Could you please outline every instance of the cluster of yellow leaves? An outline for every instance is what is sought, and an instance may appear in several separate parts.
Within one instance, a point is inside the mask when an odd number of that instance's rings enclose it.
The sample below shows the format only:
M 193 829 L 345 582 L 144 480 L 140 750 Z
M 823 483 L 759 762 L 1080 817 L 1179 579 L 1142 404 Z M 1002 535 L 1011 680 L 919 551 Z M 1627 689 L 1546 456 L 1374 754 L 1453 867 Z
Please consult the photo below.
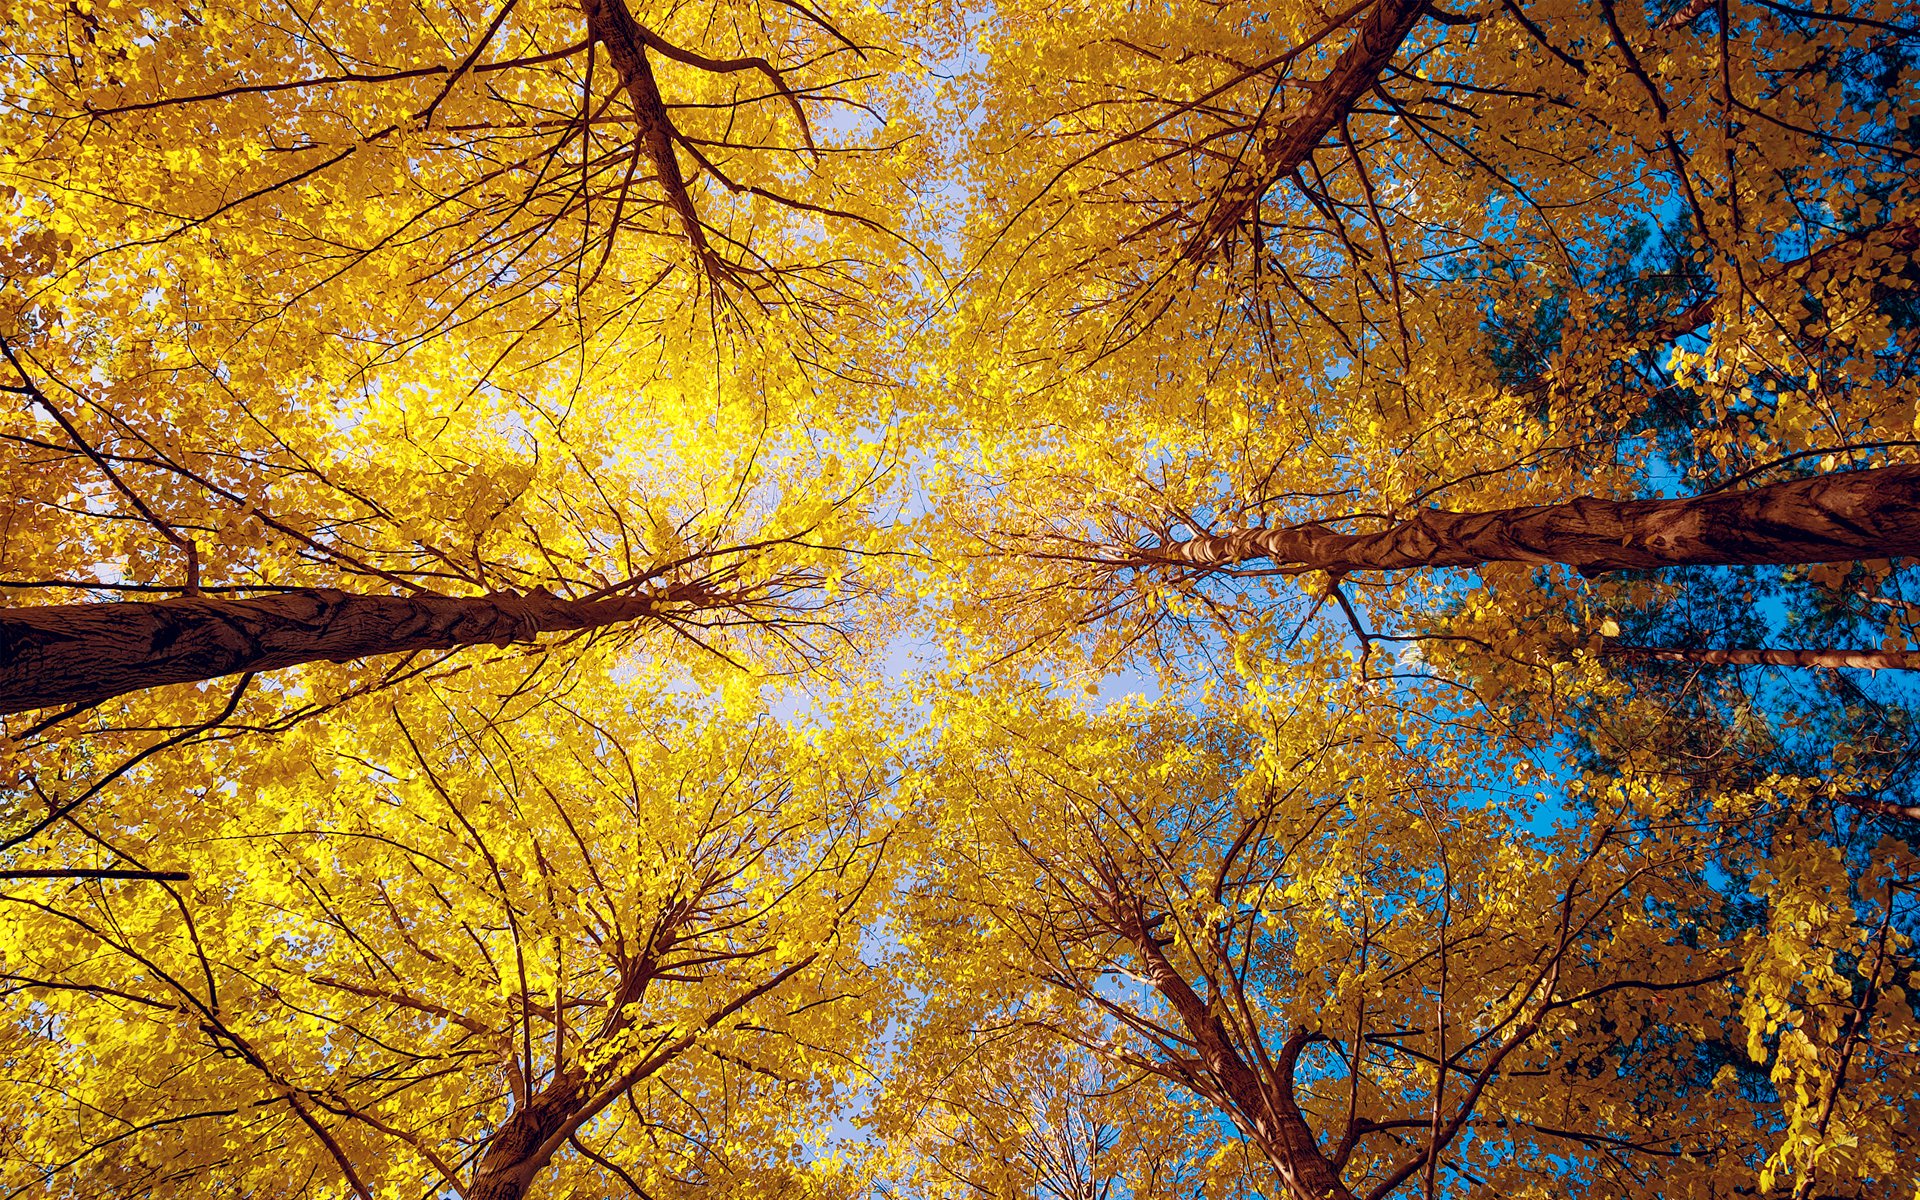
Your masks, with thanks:
M 1796 1179 L 1899 1179 L 1908 1168 L 1895 1148 L 1910 1120 L 1906 1110 L 1918 1081 L 1912 1064 L 1920 1033 L 1902 964 L 1912 962 L 1913 938 L 1894 927 L 1896 906 L 1911 887 L 1917 863 L 1910 847 L 1888 838 L 1876 849 L 1874 869 L 1864 878 L 1851 877 L 1835 851 L 1787 835 L 1760 864 L 1770 903 L 1766 929 L 1751 935 L 1745 954 L 1741 1011 L 1747 1030 L 1747 1052 L 1754 1061 L 1767 1064 L 1783 1105 L 1786 1125 L 1758 1177 L 1763 1190 Z

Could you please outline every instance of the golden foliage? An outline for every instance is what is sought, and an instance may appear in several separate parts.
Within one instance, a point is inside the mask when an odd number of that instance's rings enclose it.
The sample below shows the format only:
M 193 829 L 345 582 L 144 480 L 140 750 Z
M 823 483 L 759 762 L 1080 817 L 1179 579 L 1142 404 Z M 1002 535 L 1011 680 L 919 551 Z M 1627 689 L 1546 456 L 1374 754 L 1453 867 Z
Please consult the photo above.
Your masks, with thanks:
M 1906 6 L 1519 0 L 1495 4 L 924 4 L 510 0 L 374 11 L 258 0 L 14 0 L 0 17 L 0 692 L 1 1188 L 18 1195 L 999 1197 L 1901 1196 L 1916 1188 L 1912 696 L 1895 683 L 1729 666 L 1699 653 L 1741 639 L 1854 640 L 1898 663 L 1920 629 L 1903 561 L 1919 519 L 1915 25 Z M 1590 552 L 1600 504 L 1681 498 L 1639 548 L 1693 539 L 1683 570 L 1620 573 Z M 1396 547 L 1388 570 L 1313 548 L 1367 536 Z M 30 672 L 61 677 L 70 708 L 22 712 Z M 1796 479 L 1862 500 L 1774 502 Z M 257 600 L 306 596 L 305 625 Z M 369 597 L 386 617 L 326 623 Z

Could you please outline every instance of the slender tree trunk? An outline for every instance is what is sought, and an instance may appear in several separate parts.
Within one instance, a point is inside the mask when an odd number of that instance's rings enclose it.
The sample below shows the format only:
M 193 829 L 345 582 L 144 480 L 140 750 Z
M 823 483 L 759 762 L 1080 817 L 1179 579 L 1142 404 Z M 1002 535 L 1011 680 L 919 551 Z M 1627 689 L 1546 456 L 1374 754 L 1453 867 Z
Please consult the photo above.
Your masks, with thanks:
M 1247 157 L 1244 177 L 1232 179 L 1207 218 L 1203 233 L 1187 249 L 1188 258 L 1206 258 L 1257 205 L 1269 187 L 1293 174 L 1350 111 L 1358 99 L 1374 87 L 1396 51 L 1428 9 L 1425 0 L 1376 0 L 1354 39 L 1327 76 L 1312 85 L 1305 108 L 1263 140 Z
M 1325 1155 L 1294 1097 L 1294 1073 L 1298 1056 L 1313 1035 L 1298 1029 L 1285 1042 L 1274 1064 L 1273 1076 L 1265 1082 L 1241 1054 L 1224 1024 L 1166 956 L 1139 914 L 1122 914 L 1119 924 L 1141 957 L 1145 975 L 1181 1020 L 1213 1088 L 1237 1111 L 1242 1128 L 1281 1173 L 1294 1200 L 1356 1200 Z
M 1686 499 L 1621 501 L 1584 498 L 1567 503 L 1468 513 L 1431 509 L 1375 533 L 1344 534 L 1317 523 L 1193 538 L 1141 550 L 1121 565 L 1220 568 L 1262 560 L 1287 570 L 1323 570 L 1334 574 L 1440 567 L 1472 567 L 1491 562 L 1565 563 L 1586 573 L 1690 565 L 1794 564 L 1920 555 L 1920 466 L 1904 465 L 1845 472 Z
M 1806 650 L 1754 648 L 1717 649 L 1693 649 L 1627 646 L 1610 643 L 1603 648 L 1607 656 L 1710 665 L 1766 665 L 1770 666 L 1848 668 L 1875 670 L 1920 670 L 1920 651 L 1894 651 L 1855 649 Z
M 195 682 L 247 671 L 268 671 L 320 660 L 344 661 L 384 654 L 487 643 L 503 645 L 547 632 L 596 628 L 643 618 L 656 611 L 653 598 L 628 596 L 584 602 L 562 599 L 540 589 L 524 595 L 503 592 L 476 597 L 361 595 L 329 589 L 316 589 L 242 600 L 193 597 L 146 603 L 101 603 L 0 609 L 0 714 L 54 705 L 97 702 L 138 689 L 174 683 Z
M 1860 795 L 1845 795 L 1834 798 L 1838 802 L 1868 812 L 1879 815 L 1900 817 L 1911 820 L 1920 820 L 1920 805 L 1905 805 L 1875 797 Z
M 591 36 L 606 48 L 614 69 L 632 105 L 639 147 L 654 167 L 659 186 L 705 270 L 714 269 L 712 252 L 677 158 L 674 127 L 651 69 L 646 50 L 647 35 L 623 0 L 582 0 L 581 6 Z

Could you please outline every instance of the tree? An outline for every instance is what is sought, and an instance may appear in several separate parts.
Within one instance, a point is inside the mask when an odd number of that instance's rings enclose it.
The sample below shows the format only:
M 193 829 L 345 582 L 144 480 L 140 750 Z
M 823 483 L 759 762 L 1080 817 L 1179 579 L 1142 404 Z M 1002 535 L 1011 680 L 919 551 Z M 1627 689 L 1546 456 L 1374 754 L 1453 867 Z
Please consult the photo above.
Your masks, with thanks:
M 861 157 L 858 121 L 817 142 L 808 111 L 870 104 L 868 75 L 841 67 L 886 50 L 848 39 L 863 24 L 802 5 L 772 11 L 748 5 L 730 30 L 633 12 L 620 0 L 581 11 L 507 1 L 478 19 L 458 8 L 422 9 L 377 29 L 245 4 L 115 10 L 11 9 L 5 27 L 8 239 L 16 244 L 0 293 L 14 506 L 4 572 L 11 587 L 111 587 L 185 593 L 160 607 L 36 608 L 10 624 L 8 709 L 104 699 L 133 685 L 483 642 L 646 621 L 685 634 L 745 624 L 805 636 L 832 551 L 860 538 L 834 526 L 884 467 L 856 431 L 841 445 L 794 437 L 793 405 L 811 403 L 805 352 L 828 324 L 860 329 L 863 289 L 888 279 L 815 240 L 820 225 L 860 229 L 887 203 L 879 178 L 848 192 L 831 164 Z M 641 329 L 660 333 L 651 356 L 616 352 Z M 726 325 L 738 304 L 762 315 L 737 341 Z
M 1244 1166 L 1230 1153 L 1197 1155 L 1192 1165 L 1216 1181 L 1303 1197 L 1420 1194 L 1606 1194 L 1651 1177 L 1662 1195 L 1719 1195 L 1728 1175 L 1761 1166 L 1773 1136 L 1769 1089 L 1734 1037 L 1743 955 L 1786 943 L 1748 941 L 1709 869 L 1726 850 L 1678 816 L 1675 794 L 1658 777 L 1592 775 L 1588 819 L 1558 826 L 1538 819 L 1551 773 L 1514 758 L 1508 790 L 1472 796 L 1492 776 L 1476 722 L 1451 731 L 1418 704 L 1393 712 L 1361 684 L 1296 676 L 1270 693 L 1263 727 L 1156 707 L 1087 720 L 1056 704 L 1004 706 L 983 698 L 949 718 L 958 745 L 933 777 L 930 867 L 908 911 L 923 984 L 940 995 L 922 1035 L 932 1045 L 974 1044 L 994 1058 L 1023 1040 L 1041 1064 L 1058 1055 L 1055 1038 L 1189 1096 L 1204 1110 L 1190 1127 L 1227 1126 L 1255 1161 Z M 1880 1134 L 1826 1169 L 1895 1186 L 1906 1176 Z M 980 1113 L 1005 1076 L 984 1070 L 935 1073 Z M 1894 1005 L 1877 1040 L 1876 1070 L 1890 1070 L 1911 1015 Z
M 1156 586 L 1099 577 L 1145 569 L 1177 593 L 1194 584 L 1193 568 L 1341 572 L 1513 559 L 1648 568 L 1667 560 L 1577 545 L 1578 520 L 1514 540 L 1511 520 L 1568 518 L 1572 502 L 1645 503 L 1698 493 L 1707 509 L 1738 505 L 1739 488 L 1799 474 L 1907 463 L 1914 440 L 1913 325 L 1904 315 L 1916 226 L 1908 195 L 1887 183 L 1911 166 L 1907 95 L 1870 81 L 1898 79 L 1913 50 L 1900 14 L 1729 8 L 1718 36 L 1607 2 L 1424 17 L 1404 33 L 1399 5 L 1369 5 L 1339 17 L 1229 7 L 1174 14 L 1089 13 L 1077 23 L 1006 8 L 978 89 L 994 98 L 975 143 L 981 162 L 1009 165 L 975 218 L 973 270 L 996 284 L 963 313 L 947 363 L 976 439 L 950 490 L 974 540 L 955 553 L 1013 556 L 1012 572 L 1037 573 L 1063 602 L 1038 618 L 1057 628 L 1106 619 Z M 1854 546 L 1761 545 L 1751 511 L 1713 561 L 1880 557 L 1911 549 L 1867 534 Z M 1033 112 L 1031 80 L 1049 74 L 1071 81 L 1044 115 Z M 1236 253 L 1193 253 L 1223 235 L 1209 214 L 1239 219 Z M 1377 70 L 1367 89 L 1321 86 L 1364 62 Z M 1325 138 L 1266 161 L 1297 129 Z M 1619 240 L 1636 226 L 1664 231 L 1633 250 Z M 1750 502 L 1816 485 L 1783 481 Z M 1337 92 L 1346 108 L 1330 121 L 1322 103 Z M 1301 613 L 1325 590 L 1311 573 Z M 977 582 L 1002 605 L 1021 587 L 997 588 Z M 1833 195 L 1859 196 L 1844 212 L 1829 212 Z
M 813 136 L 816 123 L 870 103 L 878 22 L 856 11 L 744 4 L 708 18 L 609 0 L 580 7 L 504 1 L 478 11 L 436 4 L 379 25 L 350 14 L 308 16 L 274 4 L 161 5 L 135 13 L 38 5 L 11 10 L 8 31 L 10 129 L 23 224 L 43 224 L 57 243 L 74 230 L 112 230 L 106 246 L 161 270 L 163 281 L 222 283 L 236 266 L 253 272 L 252 287 L 175 298 L 208 346 L 256 340 L 264 323 L 374 333 L 392 352 L 467 324 L 526 334 L 566 317 L 597 327 L 673 273 L 683 294 L 731 287 L 768 306 L 805 305 L 849 282 L 850 264 L 788 258 L 778 244 L 781 215 L 835 212 L 869 223 L 884 197 L 834 178 L 850 141 Z M 59 304 L 94 266 L 99 250 L 56 264 L 35 298 Z M 594 312 L 574 311 L 568 292 L 628 293 Z M 349 295 L 373 306 L 347 321 L 314 310 Z
M 116 856 L 186 869 L 192 883 L 10 883 L 4 900 L 5 988 L 32 1007 L 9 1025 L 7 1111 L 26 1114 L 57 1088 L 61 1119 L 15 1126 L 0 1163 L 10 1187 L 92 1197 L 237 1186 L 289 1195 L 371 1195 L 423 1189 L 492 1200 L 529 1194 L 536 1183 L 668 1196 L 710 1181 L 740 1191 L 832 1188 L 830 1177 L 806 1172 L 794 1149 L 838 1087 L 854 1081 L 888 986 L 860 964 L 861 930 L 884 892 L 884 764 L 860 758 L 846 728 L 815 743 L 750 711 L 706 717 L 693 705 L 657 699 L 637 710 L 578 694 L 514 720 L 480 723 L 470 709 L 416 702 L 397 709 L 383 728 L 305 725 L 237 769 L 264 801 L 232 811 L 162 804 L 139 816 L 124 807 L 110 836 Z M 83 862 L 101 849 L 77 838 L 63 848 Z

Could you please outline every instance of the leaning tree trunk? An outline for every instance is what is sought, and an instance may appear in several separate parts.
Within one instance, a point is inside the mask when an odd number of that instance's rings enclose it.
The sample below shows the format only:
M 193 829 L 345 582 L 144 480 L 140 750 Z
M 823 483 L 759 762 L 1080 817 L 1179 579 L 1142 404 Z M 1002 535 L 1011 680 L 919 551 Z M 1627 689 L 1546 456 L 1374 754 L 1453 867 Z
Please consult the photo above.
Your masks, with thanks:
M 1240 1050 L 1215 1008 L 1202 998 L 1170 960 L 1139 913 L 1122 913 L 1119 928 L 1141 958 L 1144 976 L 1178 1017 L 1196 1055 L 1188 1069 L 1210 1082 L 1214 1102 L 1230 1105 L 1242 1130 L 1281 1174 L 1289 1200 L 1356 1200 L 1355 1194 L 1344 1185 L 1339 1170 L 1326 1158 L 1295 1097 L 1294 1074 L 1298 1057 L 1313 1035 L 1305 1029 L 1296 1029 L 1282 1046 L 1265 1080 Z
M 241 600 L 194 597 L 142 603 L 101 603 L 0 609 L 0 714 L 60 704 L 92 703 L 143 688 L 288 667 L 320 660 L 343 661 L 385 654 L 488 643 L 503 645 L 546 632 L 591 629 L 635 620 L 655 613 L 655 597 L 627 596 L 590 601 L 567 600 L 538 589 L 524 595 L 502 592 L 476 597 L 361 595 L 326 588 Z
M 1695 649 L 1672 647 L 1641 647 L 1607 643 L 1603 649 L 1607 657 L 1709 665 L 1762 665 L 1767 666 L 1845 668 L 1872 670 L 1920 670 L 1920 651 L 1905 650 L 1829 649 L 1820 650 L 1755 648 Z
M 1428 510 L 1374 533 L 1344 534 L 1317 523 L 1198 537 L 1140 549 L 1114 565 L 1218 568 L 1263 560 L 1282 570 L 1322 570 L 1333 574 L 1439 567 L 1473 567 L 1492 562 L 1563 563 L 1587 573 L 1693 565 L 1750 565 L 1828 562 L 1920 554 L 1920 466 L 1904 465 L 1838 473 L 1693 498 L 1623 501 L 1582 498 L 1563 504 L 1520 507 L 1475 513 Z
M 1424 0 L 1377 0 L 1329 74 L 1308 86 L 1307 101 L 1298 114 L 1270 133 L 1248 154 L 1243 176 L 1232 179 L 1206 218 L 1202 230 L 1185 251 L 1189 258 L 1204 259 L 1253 211 L 1269 188 L 1298 171 L 1327 136 L 1350 113 L 1359 99 L 1375 88 L 1402 43 L 1430 8 Z
M 648 33 L 636 20 L 624 0 L 580 0 L 590 36 L 604 46 L 632 106 L 632 118 L 640 148 L 654 167 L 656 180 L 703 269 L 711 275 L 724 269 L 712 249 L 677 158 L 675 143 L 678 136 L 647 57 Z

